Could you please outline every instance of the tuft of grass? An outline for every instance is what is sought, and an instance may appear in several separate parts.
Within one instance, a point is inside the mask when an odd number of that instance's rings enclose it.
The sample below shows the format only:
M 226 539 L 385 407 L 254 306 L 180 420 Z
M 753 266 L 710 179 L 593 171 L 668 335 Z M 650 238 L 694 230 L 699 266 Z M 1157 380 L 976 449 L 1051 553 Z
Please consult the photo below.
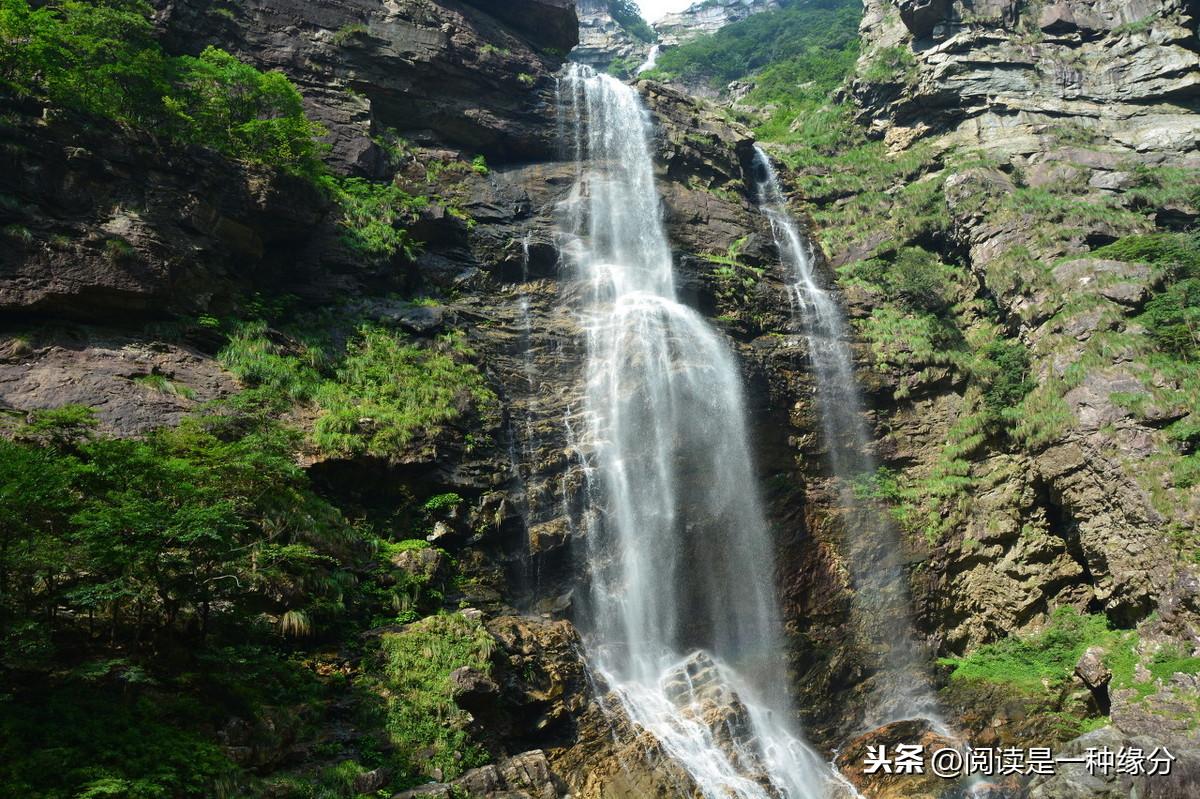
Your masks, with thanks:
M 133 378 L 134 382 L 158 392 L 175 395 L 189 400 L 195 398 L 195 391 L 187 385 L 172 380 L 161 374 L 154 373 Z
M 387 458 L 399 452 L 418 435 L 434 436 L 470 409 L 488 410 L 496 399 L 477 369 L 463 359 L 471 354 L 458 335 L 448 335 L 429 348 L 408 343 L 402 337 L 377 327 L 360 327 L 333 379 L 322 384 L 314 399 L 322 411 L 314 427 L 313 440 L 323 451 L 341 455 L 364 454 Z
M 1105 663 L 1113 673 L 1112 685 L 1117 688 L 1134 686 L 1137 636 L 1131 631 L 1111 629 L 1103 615 L 1084 615 L 1068 606 L 1055 611 L 1048 626 L 1041 632 L 1025 636 L 1012 636 L 981 646 L 966 656 L 939 659 L 939 664 L 950 667 L 952 680 L 978 680 L 1015 686 L 1022 689 L 1037 692 L 1052 688 L 1071 679 L 1075 664 L 1088 648 L 1097 646 L 1106 650 Z
M 388 692 L 387 729 L 398 756 L 410 771 L 430 775 L 434 769 L 440 769 L 443 779 L 452 779 L 467 769 L 481 765 L 489 759 L 486 750 L 472 741 L 466 729 L 469 717 L 454 704 L 449 678 L 454 670 L 465 666 L 490 674 L 495 641 L 479 621 L 468 619 L 460 614 L 441 613 L 421 619 L 398 633 L 385 635 L 381 643 L 385 661 L 383 685 Z
M 366 25 L 361 23 L 355 24 L 347 24 L 338 29 L 331 37 L 331 42 L 338 47 L 342 47 L 369 33 Z

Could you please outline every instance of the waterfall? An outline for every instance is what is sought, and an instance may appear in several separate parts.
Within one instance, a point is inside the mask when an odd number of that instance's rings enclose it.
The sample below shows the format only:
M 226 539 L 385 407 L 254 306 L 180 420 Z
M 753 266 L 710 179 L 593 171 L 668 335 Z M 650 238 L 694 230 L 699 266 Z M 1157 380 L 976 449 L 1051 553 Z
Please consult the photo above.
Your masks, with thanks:
M 584 521 L 590 589 L 582 622 L 590 661 L 620 699 L 630 717 L 657 738 L 665 752 L 685 768 L 705 798 L 766 799 L 828 796 L 833 775 L 791 726 L 782 630 L 775 593 L 773 545 L 762 510 L 748 441 L 740 372 L 728 346 L 699 314 L 676 300 L 671 253 L 662 221 L 650 150 L 650 119 L 634 89 L 584 66 L 571 64 L 559 83 L 561 123 L 579 164 L 578 180 L 563 208 L 562 246 L 583 287 L 580 313 L 587 343 L 584 401 L 579 431 L 589 483 Z
M 651 46 L 646 59 L 635 71 L 635 75 L 651 70 L 655 68 L 660 50 L 660 44 L 655 44 Z
M 812 269 L 812 251 L 788 211 L 776 173 L 764 151 L 756 146 L 755 166 L 758 199 L 763 213 L 768 217 L 786 274 L 793 312 L 806 339 L 809 357 L 818 386 L 817 399 L 823 434 L 845 530 L 844 550 L 853 582 L 858 642 L 876 655 L 878 672 L 871 685 L 871 706 L 863 726 L 870 728 L 903 718 L 924 717 L 944 733 L 925 662 L 915 643 L 897 531 L 889 521 L 886 509 L 854 491 L 854 479 L 873 475 L 876 467 L 869 431 L 863 417 L 863 405 L 854 375 L 852 359 L 841 311 L 829 292 L 819 284 Z

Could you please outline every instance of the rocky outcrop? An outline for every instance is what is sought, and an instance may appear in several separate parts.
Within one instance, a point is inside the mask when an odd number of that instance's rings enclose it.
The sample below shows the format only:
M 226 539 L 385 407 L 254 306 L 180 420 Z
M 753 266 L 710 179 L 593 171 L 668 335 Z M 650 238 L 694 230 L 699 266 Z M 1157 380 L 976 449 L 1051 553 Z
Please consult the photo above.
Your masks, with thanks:
M 652 46 L 650 42 L 643 41 L 630 34 L 610 13 L 608 0 L 580 0 L 576 3 L 579 16 L 579 44 L 571 54 L 572 61 L 589 65 L 602 72 L 614 67 L 623 74 L 630 72 L 646 59 Z
M 102 125 L 100 134 L 78 119 L 52 117 L 42 120 L 19 114 L 0 131 L 0 192 L 13 199 L 0 214 L 4 227 L 4 245 L 0 250 L 0 311 L 101 322 L 116 315 L 144 318 L 170 312 L 189 314 L 229 305 L 234 294 L 282 268 L 293 266 L 327 212 L 328 203 L 311 184 L 301 179 L 234 162 L 199 148 L 162 148 L 152 137 Z
M 100 432 L 122 436 L 138 435 L 156 427 L 175 423 L 183 416 L 197 411 L 204 402 L 225 397 L 238 390 L 239 385 L 204 352 L 188 345 L 149 339 L 127 333 L 80 328 L 63 335 L 27 334 L 0 334 L 0 409 L 25 412 L 71 404 L 87 405 L 95 409 Z
M 1139 259 L 1091 254 L 1100 246 L 1131 235 L 1187 230 L 1200 210 L 1188 192 L 1143 193 L 1147 180 L 1176 170 L 1193 182 L 1200 167 L 1195 12 L 1191 5 L 1168 0 L 1144 3 L 868 2 L 861 29 L 865 47 L 850 94 L 864 123 L 896 159 L 921 163 L 884 193 L 925 185 L 934 192 L 934 227 L 910 236 L 901 219 L 853 236 L 830 260 L 841 265 L 876 256 L 889 264 L 899 248 L 921 246 L 964 274 L 963 294 L 994 307 L 1000 334 L 1027 350 L 1039 404 L 1019 436 L 976 428 L 979 436 L 961 437 L 979 407 L 963 373 L 933 360 L 895 367 L 860 349 L 861 379 L 868 390 L 882 462 L 923 491 L 938 477 L 940 454 L 955 450 L 957 474 L 969 486 L 959 503 L 940 506 L 945 531 L 910 535 L 904 544 L 918 626 L 936 648 L 954 655 L 1006 636 L 1043 629 L 1050 611 L 1063 606 L 1106 615 L 1112 625 L 1137 630 L 1137 661 L 1144 665 L 1160 646 L 1193 653 L 1200 617 L 1178 608 L 1196 576 L 1167 531 L 1197 529 L 1196 487 L 1160 475 L 1152 465 L 1180 451 L 1162 429 L 1191 413 L 1176 381 L 1151 369 L 1137 316 L 1161 287 L 1162 273 Z M 1113 691 L 1105 653 L 1094 651 L 1078 663 L 1078 678 L 1041 708 L 1026 697 L 952 683 L 942 697 L 975 743 L 1052 740 L 1051 714 L 1106 715 L 1125 738 L 1142 735 L 1194 751 L 1194 723 L 1150 722 L 1187 714 L 1197 700 L 1186 672 L 1155 684 L 1150 698 Z M 820 614 L 804 635 L 832 648 L 825 658 L 802 657 L 799 665 L 830 690 L 863 680 L 862 665 L 826 631 L 847 600 L 836 545 L 807 554 L 793 601 Z M 822 539 L 821 474 L 808 470 L 808 529 Z M 880 298 L 852 285 L 843 293 L 852 317 L 867 318 Z M 1092 796 L 1080 785 L 1057 782 L 1042 796 Z M 1093 795 L 1125 795 L 1131 786 L 1113 783 Z M 969 312 L 961 317 L 968 336 L 981 328 Z M 1158 630 L 1158 614 L 1172 615 L 1171 633 Z M 1186 789 L 1163 785 L 1164 795 L 1187 795 Z
M 739 21 L 757 13 L 782 7 L 779 0 L 706 0 L 694 3 L 683 11 L 666 14 L 654 22 L 653 26 L 663 46 L 677 46 L 703 35 L 710 34 L 729 24 Z
M 361 0 L 341 0 L 315 5 L 297 0 L 258 0 L 239 4 L 234 15 L 214 13 L 211 0 L 157 0 L 154 4 L 167 47 L 179 52 L 196 53 L 209 44 L 224 48 L 262 69 L 280 69 L 299 85 L 310 113 L 328 128 L 334 168 L 376 176 L 385 168 L 384 154 L 371 137 L 389 129 L 410 140 L 436 141 L 496 159 L 534 159 L 554 153 L 553 128 L 544 124 L 548 111 L 548 78 L 575 43 L 572 5 L 554 0 L 521 0 L 517 2 L 433 3 L 411 0 L 382 4 Z
M 1088 133 L 1112 150 L 1134 156 L 1194 150 L 1200 141 L 1200 123 L 1195 112 L 1200 102 L 1200 48 L 1195 41 L 1195 10 L 1181 0 L 1149 0 L 1133 3 L 1082 0 L 1024 6 L 1008 2 L 901 2 L 899 19 L 889 15 L 890 6 L 882 0 L 869 0 L 860 29 L 864 42 L 859 75 L 869 74 L 869 65 L 901 48 L 906 54 L 889 77 L 876 80 L 860 76 L 853 85 L 853 96 L 863 110 L 863 118 L 880 135 L 897 128 L 956 133 L 955 143 L 979 142 L 985 151 L 1037 153 L 1048 131 L 1064 124 Z

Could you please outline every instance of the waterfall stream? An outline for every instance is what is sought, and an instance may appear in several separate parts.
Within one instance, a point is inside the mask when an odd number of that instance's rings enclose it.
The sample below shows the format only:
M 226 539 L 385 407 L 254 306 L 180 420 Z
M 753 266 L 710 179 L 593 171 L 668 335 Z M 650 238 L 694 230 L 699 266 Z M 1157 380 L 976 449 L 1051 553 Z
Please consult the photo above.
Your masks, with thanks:
M 765 152 L 756 146 L 756 186 L 760 207 L 769 220 L 786 275 L 793 312 L 803 332 L 816 381 L 818 409 L 845 532 L 843 548 L 853 581 L 857 633 L 860 646 L 875 654 L 878 660 L 871 688 L 871 702 L 863 726 L 869 729 L 898 719 L 923 717 L 945 733 L 922 655 L 915 644 L 898 535 L 888 519 L 887 509 L 854 490 L 855 480 L 873 476 L 876 466 L 841 311 L 832 297 L 815 279 L 811 249 L 790 215 L 775 171 Z
M 559 83 L 562 130 L 579 166 L 576 186 L 563 206 L 562 247 L 583 286 L 581 314 L 587 342 L 584 407 L 576 424 L 589 480 L 584 526 L 591 588 L 582 622 L 591 663 L 618 696 L 630 718 L 657 738 L 666 754 L 682 765 L 705 798 L 827 797 L 836 778 L 792 726 L 781 625 L 775 593 L 773 544 L 761 507 L 748 439 L 740 372 L 727 344 L 698 313 L 676 300 L 671 256 L 653 175 L 649 116 L 634 89 L 582 65 L 571 65 Z

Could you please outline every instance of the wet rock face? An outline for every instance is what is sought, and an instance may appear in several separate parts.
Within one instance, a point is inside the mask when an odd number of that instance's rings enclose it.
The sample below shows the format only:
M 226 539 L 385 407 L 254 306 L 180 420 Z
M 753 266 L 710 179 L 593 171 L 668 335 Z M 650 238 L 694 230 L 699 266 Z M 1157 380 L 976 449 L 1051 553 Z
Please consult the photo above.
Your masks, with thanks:
M 935 732 L 927 720 L 915 719 L 894 722 L 856 737 L 844 746 L 835 760 L 836 767 L 862 795 L 874 799 L 909 799 L 913 797 L 950 797 L 956 795 L 954 782 L 934 775 L 929 767 L 929 758 L 935 750 L 944 748 L 957 749 L 960 744 Z M 922 768 L 919 773 L 894 766 L 893 762 L 902 747 L 920 747 Z M 872 768 L 872 757 L 888 761 L 886 765 Z

